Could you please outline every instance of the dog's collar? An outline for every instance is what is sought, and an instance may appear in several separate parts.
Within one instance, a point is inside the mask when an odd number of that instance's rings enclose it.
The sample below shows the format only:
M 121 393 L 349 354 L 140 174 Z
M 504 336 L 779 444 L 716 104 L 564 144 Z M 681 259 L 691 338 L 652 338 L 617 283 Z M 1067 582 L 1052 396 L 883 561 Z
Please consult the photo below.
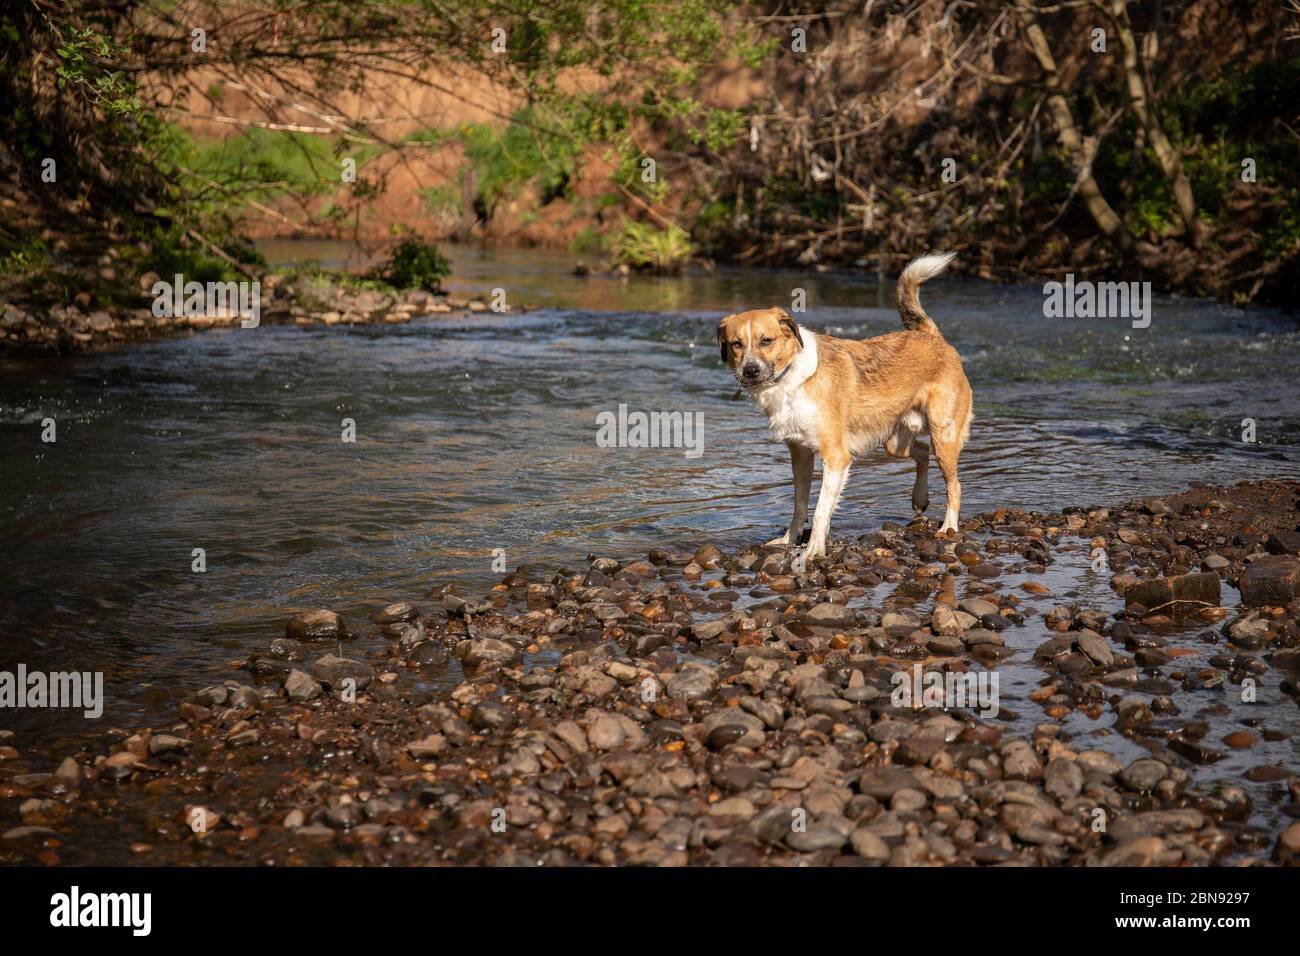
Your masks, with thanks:
M 796 362 L 792 360 L 782 372 L 777 375 L 771 380 L 771 384 L 777 384 L 790 372 Z

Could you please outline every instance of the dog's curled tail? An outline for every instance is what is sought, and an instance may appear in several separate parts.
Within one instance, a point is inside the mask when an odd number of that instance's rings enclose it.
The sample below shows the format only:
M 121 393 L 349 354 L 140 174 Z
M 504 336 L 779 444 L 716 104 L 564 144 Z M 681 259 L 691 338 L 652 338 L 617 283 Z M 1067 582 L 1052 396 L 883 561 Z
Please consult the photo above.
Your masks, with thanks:
M 925 255 L 913 261 L 905 268 L 898 282 L 897 303 L 903 325 L 910 330 L 921 331 L 936 335 L 941 334 L 937 326 L 925 312 L 920 304 L 919 289 L 921 284 L 944 271 L 956 253 Z

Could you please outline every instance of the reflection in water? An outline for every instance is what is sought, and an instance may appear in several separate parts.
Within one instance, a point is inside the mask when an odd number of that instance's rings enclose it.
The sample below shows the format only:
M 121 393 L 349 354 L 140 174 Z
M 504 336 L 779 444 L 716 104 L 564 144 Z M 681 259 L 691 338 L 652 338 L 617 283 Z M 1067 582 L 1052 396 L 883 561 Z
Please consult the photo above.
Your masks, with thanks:
M 539 307 L 523 314 L 421 319 L 404 326 L 233 329 L 80 358 L 4 360 L 0 386 L 2 477 L 0 590 L 5 662 L 106 671 L 109 722 L 161 713 L 163 688 L 208 684 L 225 664 L 275 635 L 293 609 L 324 605 L 356 618 L 391 600 L 420 599 L 434 584 L 456 579 L 477 590 L 492 580 L 492 551 L 504 548 L 508 564 L 578 564 L 589 552 L 630 553 L 668 542 L 713 538 L 725 544 L 773 537 L 789 518 L 788 460 L 718 363 L 713 326 L 726 310 L 788 302 L 795 287 L 808 292 L 807 325 L 839 335 L 864 336 L 897 329 L 898 316 L 866 278 L 772 271 L 680 279 L 573 277 L 571 257 L 528 252 L 451 250 L 460 292 L 506 288 L 509 302 Z M 940 279 L 924 288 L 926 306 L 965 359 L 975 392 L 976 418 L 962 464 L 966 514 L 1007 505 L 1038 509 L 1120 502 L 1207 481 L 1296 474 L 1294 372 L 1299 352 L 1295 325 L 1272 313 L 1158 299 L 1151 329 L 1135 332 L 1117 321 L 1044 320 L 1039 290 Z M 848 536 L 909 518 L 910 464 L 875 456 L 855 469 L 833 531 Z M 679 449 L 597 448 L 596 416 L 622 403 L 632 409 L 700 413 L 704 423 L 704 455 L 691 459 Z M 342 244 L 267 246 L 272 258 L 337 259 Z M 1239 422 L 1255 418 L 1260 444 L 1241 443 Z M 39 421 L 58 420 L 58 443 L 41 444 Z M 194 548 L 206 550 L 207 573 L 190 571 Z M 342 419 L 356 420 L 357 442 L 341 441 Z M 942 510 L 942 486 L 935 475 L 931 509 Z

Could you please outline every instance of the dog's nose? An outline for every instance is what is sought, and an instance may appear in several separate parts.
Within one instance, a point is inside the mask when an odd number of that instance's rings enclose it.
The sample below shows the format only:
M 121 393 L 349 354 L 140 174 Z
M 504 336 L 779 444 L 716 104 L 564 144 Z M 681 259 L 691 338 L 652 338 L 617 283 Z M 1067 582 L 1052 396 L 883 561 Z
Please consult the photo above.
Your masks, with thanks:
M 747 362 L 741 367 L 742 375 L 746 378 L 755 378 L 761 373 L 761 368 L 756 362 Z

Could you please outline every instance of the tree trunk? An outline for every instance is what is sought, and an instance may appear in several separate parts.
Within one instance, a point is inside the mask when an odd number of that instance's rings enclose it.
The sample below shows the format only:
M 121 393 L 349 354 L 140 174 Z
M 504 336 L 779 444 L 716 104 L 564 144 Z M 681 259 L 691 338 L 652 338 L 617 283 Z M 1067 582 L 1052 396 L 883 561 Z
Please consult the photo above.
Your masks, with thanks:
M 1116 30 L 1122 52 L 1122 63 L 1131 107 L 1145 133 L 1160 168 L 1169 184 L 1178 213 L 1185 226 L 1190 244 L 1195 248 L 1200 248 L 1204 229 L 1199 218 L 1194 194 L 1179 154 L 1170 141 L 1156 115 L 1127 10 L 1126 0 L 1093 0 L 1094 4 L 1108 16 Z
M 1104 196 L 1092 172 L 1092 157 L 1076 124 L 1068 102 L 1061 91 L 1061 81 L 1055 60 L 1031 0 L 1016 0 L 1016 12 L 1025 32 L 1029 48 L 1039 65 L 1048 94 L 1047 103 L 1058 132 L 1058 137 L 1070 161 L 1076 168 L 1078 190 L 1087 210 L 1104 236 L 1125 254 L 1133 254 L 1139 245 Z

